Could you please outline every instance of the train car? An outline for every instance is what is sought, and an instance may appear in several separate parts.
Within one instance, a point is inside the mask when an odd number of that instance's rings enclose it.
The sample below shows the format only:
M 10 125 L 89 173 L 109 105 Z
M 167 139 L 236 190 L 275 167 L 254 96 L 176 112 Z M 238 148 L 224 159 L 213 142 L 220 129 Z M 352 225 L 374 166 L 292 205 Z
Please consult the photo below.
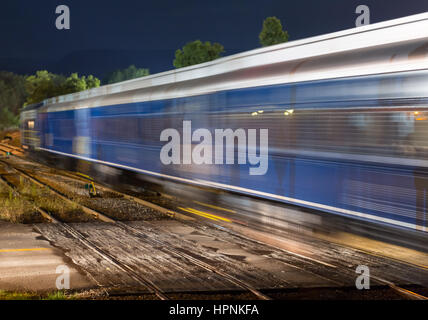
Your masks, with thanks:
M 254 50 L 197 65 L 46 100 L 36 113 L 41 144 L 36 148 L 41 152 L 186 184 L 215 188 L 311 208 L 335 214 L 427 232 L 428 120 L 428 13 Z M 216 139 L 219 132 L 230 136 Z

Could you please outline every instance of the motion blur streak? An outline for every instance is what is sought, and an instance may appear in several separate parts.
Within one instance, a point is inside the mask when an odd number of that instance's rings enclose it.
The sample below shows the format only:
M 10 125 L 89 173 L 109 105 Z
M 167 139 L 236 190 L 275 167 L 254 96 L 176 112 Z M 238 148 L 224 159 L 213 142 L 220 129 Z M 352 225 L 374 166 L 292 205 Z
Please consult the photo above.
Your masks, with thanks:
M 40 105 L 31 106 L 22 113 L 23 144 L 42 157 L 61 156 L 62 161 L 87 160 L 99 173 L 107 166 L 119 169 L 121 173 L 130 172 L 142 173 L 148 177 L 206 186 L 303 206 L 338 214 L 427 232 L 428 185 L 428 98 L 428 14 L 422 14 L 331 34 L 255 50 L 190 67 L 154 75 L 47 100 Z M 163 165 L 159 157 L 162 144 L 159 138 L 162 131 L 168 128 L 181 128 L 184 121 L 192 121 L 192 127 L 212 131 L 216 128 L 269 130 L 268 173 L 260 176 L 248 176 L 249 165 Z M 235 160 L 239 156 L 235 149 Z
M 204 203 L 198 201 L 194 201 L 194 203 L 204 206 L 219 210 L 225 211 L 231 213 L 236 213 L 236 211 L 220 207 Z
M 183 208 L 179 207 L 180 210 L 198 215 L 209 219 L 217 221 L 220 220 L 227 222 L 231 222 L 231 220 L 215 215 L 198 210 L 191 208 Z

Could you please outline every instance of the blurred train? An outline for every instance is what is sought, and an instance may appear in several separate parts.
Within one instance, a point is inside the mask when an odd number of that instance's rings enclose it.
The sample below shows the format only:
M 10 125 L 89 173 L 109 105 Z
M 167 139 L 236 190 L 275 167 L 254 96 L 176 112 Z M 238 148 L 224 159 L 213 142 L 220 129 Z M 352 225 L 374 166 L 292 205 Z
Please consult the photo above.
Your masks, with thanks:
M 110 169 L 126 173 L 135 173 L 156 179 L 213 188 L 297 205 L 335 214 L 427 232 L 428 195 L 428 15 L 427 13 L 254 50 L 193 66 L 45 100 L 41 104 L 28 107 L 21 114 L 22 144 L 39 157 L 56 156 L 57 161 L 85 161 L 98 170 Z M 269 130 L 268 171 L 263 175 L 249 175 L 250 164 L 165 164 L 160 161 L 160 152 L 165 143 L 160 140 L 161 131 L 170 128 L 181 130 L 184 121 L 191 121 L 193 129 L 203 128 L 213 132 L 217 128 Z M 198 143 L 190 141 L 186 147 L 194 148 Z M 235 159 L 240 155 L 234 147 Z

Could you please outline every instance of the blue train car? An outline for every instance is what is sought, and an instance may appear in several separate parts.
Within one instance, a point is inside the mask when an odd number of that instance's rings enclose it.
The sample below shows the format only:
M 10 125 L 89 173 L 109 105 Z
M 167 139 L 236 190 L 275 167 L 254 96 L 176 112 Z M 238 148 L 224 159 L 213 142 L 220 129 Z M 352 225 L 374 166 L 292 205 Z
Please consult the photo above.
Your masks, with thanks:
M 428 181 L 428 14 L 423 14 L 337 33 L 255 50 L 203 64 L 47 100 L 38 111 L 38 126 L 41 140 L 37 150 L 178 182 L 216 188 L 298 205 L 333 213 L 427 232 Z

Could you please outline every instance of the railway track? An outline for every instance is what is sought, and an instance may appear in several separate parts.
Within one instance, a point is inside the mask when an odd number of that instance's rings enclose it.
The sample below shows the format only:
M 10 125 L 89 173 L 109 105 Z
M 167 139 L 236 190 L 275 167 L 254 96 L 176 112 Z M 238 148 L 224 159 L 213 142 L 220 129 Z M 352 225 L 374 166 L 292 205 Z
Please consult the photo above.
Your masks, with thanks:
M 224 279 L 249 292 L 259 299 L 269 299 L 269 297 L 255 288 L 251 285 L 225 272 L 217 267 L 205 262 L 183 251 L 178 247 L 172 247 L 157 239 L 150 238 L 140 230 L 122 222 L 115 220 L 100 212 L 94 210 L 86 206 L 79 204 L 83 208 L 85 212 L 90 214 L 95 218 L 104 222 L 112 223 L 138 238 L 155 247 L 161 247 L 163 251 L 173 256 L 180 257 L 193 264 L 210 272 L 216 273 Z M 126 273 L 160 299 L 167 299 L 165 293 L 148 279 L 142 277 L 129 266 L 123 263 L 115 257 L 85 238 L 83 234 L 68 224 L 57 220 L 48 213 L 39 208 L 37 210 L 50 221 L 60 225 L 65 231 L 79 241 L 85 246 L 119 269 Z M 50 185 L 41 181 L 24 170 L 13 165 L 8 161 L 1 160 L 2 163 L 13 169 L 16 173 L 29 180 L 40 187 L 46 188 L 65 201 L 69 202 L 73 200 Z M 376 284 L 387 286 L 392 290 L 409 299 L 418 300 L 428 300 L 425 296 L 398 286 L 390 281 L 377 276 L 371 276 L 378 283 Z M 140 204 L 174 217 L 178 213 L 138 198 L 118 192 L 97 184 L 97 188 L 115 192 L 127 198 Z M 341 266 L 333 264 L 329 262 L 318 261 L 306 256 L 297 255 L 300 258 L 314 262 L 332 268 L 349 275 L 350 272 Z M 82 182 L 85 180 L 73 174 L 67 173 L 68 177 Z M 294 252 L 288 252 L 289 254 L 296 255 Z M 213 227 L 219 228 L 218 224 Z
M 388 287 L 402 296 L 407 298 L 411 300 L 421 300 L 428 301 L 428 297 L 410 290 L 406 289 L 387 280 L 381 277 L 372 275 L 371 273 L 370 277 L 376 281 L 378 285 L 384 285 Z M 328 268 L 332 268 L 337 270 L 344 274 L 348 274 L 350 276 L 354 275 L 350 270 L 340 265 L 330 261 L 327 262 L 323 261 L 299 254 L 297 254 L 294 252 L 283 249 L 288 252 L 288 253 L 304 260 L 311 261 L 317 264 L 323 265 Z M 414 266 L 412 267 L 421 268 L 418 266 Z M 253 237 L 251 240 L 256 241 Z M 243 236 L 240 233 L 239 236 Z M 360 252 L 366 254 L 368 253 Z
M 112 219 L 101 213 L 81 204 L 78 204 L 85 212 L 90 214 L 100 221 L 104 222 L 113 223 L 119 226 L 124 230 L 135 235 L 139 238 L 154 246 L 161 246 L 165 252 L 186 259 L 188 262 L 206 270 L 217 274 L 222 277 L 227 281 L 251 293 L 260 300 L 270 300 L 269 297 L 249 284 L 242 281 L 212 265 L 181 251 L 174 247 L 169 247 L 164 243 L 158 240 L 150 239 L 143 233 L 137 229 L 122 222 Z M 95 252 L 104 259 L 132 277 L 136 281 L 147 288 L 159 298 L 162 300 L 168 299 L 165 293 L 149 279 L 142 277 L 129 266 L 107 252 L 90 241 L 80 232 L 69 224 L 60 221 L 44 210 L 40 208 L 35 209 L 51 222 L 55 223 L 89 249 Z M 49 185 L 40 181 L 23 170 L 15 167 L 6 161 L 0 160 L 4 164 L 13 169 L 16 173 L 29 180 L 40 187 L 47 188 L 55 195 L 67 202 L 72 202 L 74 201 Z M 148 205 L 152 208 L 161 210 L 166 213 L 171 213 L 171 211 L 140 199 L 130 196 L 127 197 L 130 199 L 135 199 L 141 204 Z M 15 192 L 19 193 L 16 188 L 8 183 L 2 177 L 1 179 L 7 184 L 14 189 Z M 41 233 L 43 232 L 36 226 L 35 227 Z
M 11 153 L 15 155 L 22 156 L 23 156 L 24 152 L 25 151 L 21 148 L 9 145 L 4 143 L 0 143 L 0 151 L 7 153 Z
M 82 243 L 86 247 L 94 252 L 100 256 L 105 260 L 114 265 L 119 269 L 126 273 L 136 281 L 140 284 L 147 288 L 150 292 L 156 295 L 159 299 L 164 300 L 168 299 L 161 289 L 156 286 L 149 280 L 143 278 L 130 267 L 124 263 L 120 261 L 94 244 L 90 241 L 86 239 L 86 237 L 77 230 L 68 224 L 60 221 L 52 216 L 51 214 L 44 210 L 39 207 L 35 206 L 35 209 L 40 213 L 50 222 L 56 224 L 70 235 Z M 4 184 L 8 185 L 16 194 L 20 195 L 20 193 L 16 187 L 0 176 L 0 181 Z M 42 233 L 36 224 L 34 227 L 41 233 Z M 27 175 L 23 174 L 24 177 L 31 178 Z M 36 180 L 30 179 L 34 182 Z

